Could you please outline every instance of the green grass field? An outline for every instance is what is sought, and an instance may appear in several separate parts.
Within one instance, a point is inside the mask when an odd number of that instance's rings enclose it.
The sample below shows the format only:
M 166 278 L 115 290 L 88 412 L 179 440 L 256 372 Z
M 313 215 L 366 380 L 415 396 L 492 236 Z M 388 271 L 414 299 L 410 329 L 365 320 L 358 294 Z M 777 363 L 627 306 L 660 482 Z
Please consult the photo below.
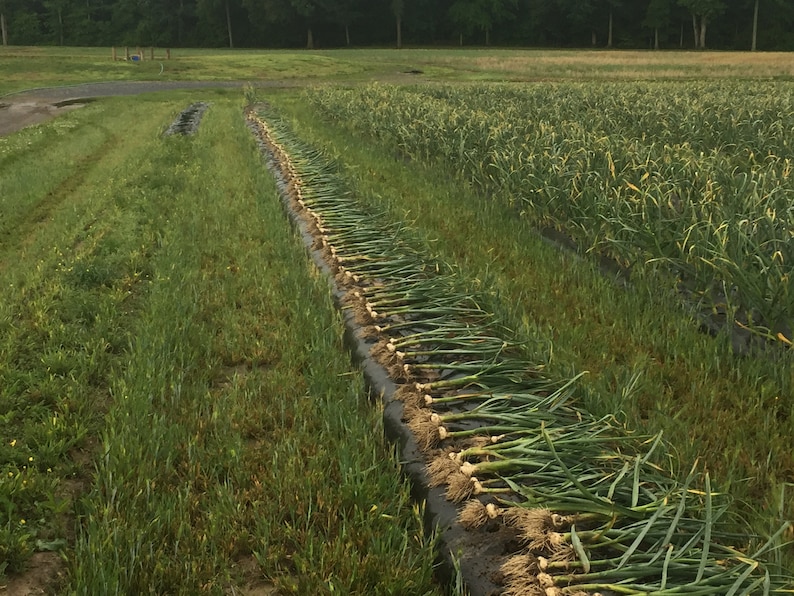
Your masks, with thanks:
M 0 587 L 41 586 L 55 593 L 280 593 L 435 594 L 432 545 L 382 432 L 378 404 L 369 400 L 342 344 L 342 327 L 325 281 L 315 272 L 287 220 L 242 115 L 246 95 L 242 90 L 186 91 L 100 100 L 48 122 L 0 139 L 0 524 Z M 764 360 L 735 358 L 725 343 L 698 333 L 689 317 L 649 285 L 627 293 L 599 275 L 593 266 L 540 243 L 525 224 L 439 164 L 404 160 L 404 156 L 321 116 L 299 89 L 259 91 L 289 118 L 299 136 L 335 157 L 362 199 L 412 227 L 431 250 L 456 267 L 479 289 L 488 290 L 514 328 L 549 341 L 556 370 L 590 370 L 587 385 L 594 411 L 621 413 L 630 429 L 665 432 L 683 469 L 698 456 L 763 536 L 794 515 L 794 472 L 781 429 L 790 428 L 763 404 L 791 413 L 791 368 L 764 374 Z M 112 62 L 109 48 L 0 48 L 0 96 L 30 88 L 113 80 L 207 80 L 350 86 L 373 80 L 401 83 L 494 81 L 708 79 L 788 81 L 794 74 L 790 56 L 782 54 L 519 51 L 515 50 L 379 50 L 304 52 L 174 50 L 172 61 Z M 180 110 L 198 99 L 212 104 L 195 138 L 160 136 Z M 751 411 L 742 410 L 743 396 L 753 396 Z
M 359 374 L 351 368 L 325 281 L 317 277 L 282 212 L 275 189 L 241 117 L 242 93 L 205 93 L 202 98 L 213 103 L 196 138 L 159 137 L 177 113 L 193 98 L 186 94 L 98 102 L 55 121 L 0 140 L 3 208 L 0 232 L 1 315 L 0 479 L 0 566 L 8 583 L 39 573 L 51 552 L 62 578 L 55 591 L 85 593 L 224 593 L 258 586 L 293 594 L 344 589 L 360 593 L 433 593 L 432 559 L 417 507 L 411 503 L 389 448 L 383 443 L 378 406 L 368 401 Z
M 320 82 L 357 82 L 377 79 L 408 82 L 420 80 L 471 81 L 501 81 L 711 79 L 794 80 L 794 67 L 787 53 L 756 53 L 723 52 L 717 53 L 677 52 L 524 50 L 509 49 L 453 50 L 406 49 L 399 51 L 380 49 L 310 51 L 263 50 L 215 50 L 173 49 L 170 60 L 165 60 L 165 49 L 156 49 L 153 62 L 148 48 L 141 49 L 145 59 L 139 62 L 113 61 L 111 48 L 56 48 L 0 47 L 0 96 L 30 88 L 101 81 L 151 80 L 166 81 L 181 80 L 315 83 Z M 117 57 L 125 57 L 124 48 L 117 48 Z M 420 76 L 405 75 L 412 70 L 422 71 Z

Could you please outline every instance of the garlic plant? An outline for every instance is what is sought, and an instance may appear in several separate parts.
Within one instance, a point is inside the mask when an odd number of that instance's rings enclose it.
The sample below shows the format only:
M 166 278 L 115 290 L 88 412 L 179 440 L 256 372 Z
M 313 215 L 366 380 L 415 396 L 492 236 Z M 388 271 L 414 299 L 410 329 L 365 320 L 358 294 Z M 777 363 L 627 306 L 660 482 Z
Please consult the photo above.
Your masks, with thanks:
M 450 268 L 413 246 L 409 229 L 362 209 L 322 155 L 303 144 L 267 107 L 248 114 L 250 125 L 263 141 L 284 184 L 288 206 L 309 231 L 345 295 L 342 307 L 350 312 L 373 347 L 373 355 L 400 385 L 395 397 L 404 401 L 404 419 L 427 456 L 429 485 L 445 486 L 448 499 L 463 504 L 459 521 L 472 529 L 499 522 L 513 528 L 522 548 L 504 563 L 505 594 L 575 595 L 616 594 L 707 594 L 742 595 L 781 593 L 793 590 L 791 578 L 777 577 L 761 557 L 776 545 L 787 526 L 753 554 L 745 551 L 753 536 L 749 528 L 740 536 L 729 531 L 730 499 L 712 487 L 709 475 L 695 464 L 684 481 L 678 481 L 674 452 L 660 436 L 636 436 L 611 417 L 595 418 L 581 407 L 576 375 L 557 379 L 546 370 L 542 356 L 534 354 L 487 310 Z M 396 114 L 418 116 L 412 131 L 419 138 L 428 118 L 438 126 L 457 124 L 462 156 L 466 153 L 467 134 L 489 117 L 475 110 L 478 101 L 499 102 L 492 97 L 469 96 L 472 112 L 434 104 L 431 91 L 395 98 Z M 352 106 L 369 105 L 382 119 L 375 131 L 397 126 L 377 103 L 398 93 L 374 87 L 356 104 L 351 92 L 324 90 L 329 106 L 347 93 Z M 416 97 L 435 106 L 434 110 L 409 107 Z

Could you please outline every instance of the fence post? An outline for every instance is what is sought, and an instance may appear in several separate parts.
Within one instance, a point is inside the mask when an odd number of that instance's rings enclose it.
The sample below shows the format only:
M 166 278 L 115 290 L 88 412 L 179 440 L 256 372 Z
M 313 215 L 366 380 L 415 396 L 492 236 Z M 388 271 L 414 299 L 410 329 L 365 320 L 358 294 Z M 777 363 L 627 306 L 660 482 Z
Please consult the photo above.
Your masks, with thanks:
M 154 48 L 152 47 L 150 47 L 150 58 L 153 62 L 155 58 L 154 53 Z
M 112 46 L 112 59 L 114 62 L 117 61 L 117 53 L 115 45 L 113 48 Z
M 140 60 L 143 61 L 143 54 L 139 45 L 137 48 L 137 55 L 138 55 Z
M 125 47 L 125 57 L 126 61 L 130 61 L 130 57 L 129 46 Z
M 169 60 L 171 59 L 171 52 L 170 48 L 168 49 L 166 49 L 166 59 Z

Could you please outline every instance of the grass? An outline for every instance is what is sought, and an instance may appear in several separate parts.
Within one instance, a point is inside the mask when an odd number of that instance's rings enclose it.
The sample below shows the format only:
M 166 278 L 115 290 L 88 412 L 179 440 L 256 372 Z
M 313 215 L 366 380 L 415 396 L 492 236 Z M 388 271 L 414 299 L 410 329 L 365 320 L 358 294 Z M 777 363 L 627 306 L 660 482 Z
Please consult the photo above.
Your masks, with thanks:
M 444 185 L 439 185 L 439 168 L 399 158 L 394 149 L 361 139 L 361 135 L 323 121 L 304 100 L 282 95 L 272 97 L 280 110 L 289 114 L 300 137 L 323 148 L 345 166 L 346 175 L 366 202 L 388 210 L 394 220 L 408 222 L 425 236 L 428 249 L 438 253 L 441 259 L 456 265 L 472 280 L 473 287 L 491 293 L 497 308 L 523 336 L 544 336 L 553 351 L 552 368 L 560 372 L 591 371 L 584 380 L 590 396 L 587 408 L 597 414 L 620 413 L 629 428 L 652 433 L 663 430 L 685 475 L 691 462 L 699 457 L 722 488 L 733 494 L 740 509 L 761 532 L 774 532 L 782 520 L 794 517 L 790 495 L 794 465 L 790 450 L 792 369 L 789 356 L 772 363 L 763 358 L 733 356 L 728 340 L 715 340 L 702 334 L 672 296 L 657 292 L 652 280 L 639 280 L 629 293 L 603 276 L 593 264 L 550 247 L 508 208 L 481 198 L 451 172 L 443 174 Z
M 5 187 L 8 199 L 26 196 L 31 209 L 4 227 L 1 278 L 6 291 L 0 304 L 2 401 L 0 460 L 0 560 L 10 583 L 37 571 L 29 568 L 33 552 L 54 551 L 63 561 L 64 580 L 52 590 L 73 593 L 224 593 L 257 588 L 297 594 L 317 592 L 433 594 L 431 541 L 423 537 L 420 507 L 412 504 L 391 452 L 382 439 L 379 408 L 367 400 L 360 375 L 351 369 L 326 281 L 315 274 L 281 211 L 275 188 L 242 121 L 240 93 L 205 92 L 201 98 L 213 103 L 195 138 L 158 136 L 192 96 L 182 94 L 102 101 L 43 126 L 29 129 L 2 141 L 3 169 L 31 167 L 37 142 L 78 156 L 75 163 L 52 166 L 31 197 L 22 182 Z M 75 125 L 65 141 L 54 131 Z
M 497 81 L 568 80 L 586 81 L 599 80 L 697 80 L 721 78 L 755 79 L 780 78 L 791 79 L 794 73 L 787 53 L 752 54 L 745 52 L 719 52 L 704 53 L 680 51 L 619 51 L 595 50 L 591 51 L 539 51 L 526 54 L 488 55 L 472 56 L 472 65 L 467 67 L 453 57 L 439 61 L 454 68 L 464 68 L 475 71 L 492 73 L 485 80 Z
M 173 49 L 171 60 L 165 60 L 165 50 L 158 49 L 152 62 L 147 51 L 142 62 L 113 61 L 110 48 L 13 47 L 0 48 L 0 96 L 32 88 L 102 81 L 177 80 L 278 82 L 308 84 L 320 82 L 357 82 L 375 79 L 413 83 L 418 78 L 404 73 L 410 70 L 421 70 L 420 79 L 453 81 L 636 80 L 680 79 L 696 80 L 726 78 L 757 80 L 774 79 L 792 80 L 794 69 L 787 53 L 648 51 L 586 51 L 531 49 L 381 49 L 377 48 L 326 50 L 223 50 Z M 118 55 L 123 57 L 125 48 L 117 48 Z
M 421 535 L 421 511 L 410 503 L 392 454 L 381 440 L 379 411 L 362 396 L 361 377 L 349 367 L 326 285 L 299 256 L 302 247 L 283 219 L 272 185 L 241 122 L 242 100 L 236 92 L 201 91 L 104 100 L 0 140 L 0 579 L 0 584 L 42 575 L 39 557 L 46 554 L 64 576 L 52 591 L 92 593 L 131 592 L 225 593 L 255 588 L 292 593 L 432 593 L 430 539 Z M 293 95 L 276 93 L 270 98 L 291 114 L 301 135 L 339 157 L 364 198 L 415 226 L 433 250 L 465 272 L 521 333 L 545 337 L 558 371 L 589 370 L 590 410 L 623 413 L 635 429 L 663 429 L 684 462 L 701 454 L 716 482 L 736 495 L 764 533 L 792 514 L 790 435 L 773 411 L 791 420 L 790 403 L 762 360 L 735 360 L 727 346 L 698 334 L 682 312 L 648 285 L 626 294 L 589 265 L 548 247 L 510 213 L 480 198 L 451 174 L 403 158 L 324 123 Z M 394 50 L 270 51 L 175 50 L 171 62 L 115 63 L 108 48 L 0 48 L 0 95 L 28 88 L 105 80 L 239 80 L 351 83 L 367 80 L 417 81 L 404 70 L 423 69 L 420 78 L 444 81 L 689 78 L 791 79 L 788 55 L 724 53 L 578 52 L 534 50 Z M 197 138 L 159 138 L 178 111 L 197 98 L 213 102 Z
M 10 47 L 0 49 L 2 80 L 0 84 L 0 96 L 26 89 L 104 81 L 185 81 L 189 80 L 212 81 L 313 81 L 356 76 L 371 70 L 374 66 L 365 60 L 336 56 L 331 53 L 312 53 L 295 51 L 249 50 L 236 51 L 180 49 L 172 50 L 171 59 L 165 60 L 165 49 L 155 50 L 155 61 L 150 60 L 148 49 L 144 52 L 144 61 L 113 61 L 110 48 L 64 48 Z M 124 48 L 117 48 L 118 57 L 124 58 Z M 133 54 L 137 48 L 129 48 Z

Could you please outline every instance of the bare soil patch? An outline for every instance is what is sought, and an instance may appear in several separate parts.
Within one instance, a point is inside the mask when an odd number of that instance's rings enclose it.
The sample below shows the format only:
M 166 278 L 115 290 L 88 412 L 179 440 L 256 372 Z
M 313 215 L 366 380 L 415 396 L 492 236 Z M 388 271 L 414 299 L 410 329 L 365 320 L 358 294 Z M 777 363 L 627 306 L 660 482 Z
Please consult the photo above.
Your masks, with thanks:
M 38 552 L 33 555 L 28 563 L 27 571 L 9 578 L 7 585 L 0 585 L 0 595 L 7 596 L 30 596 L 48 594 L 63 580 L 65 573 L 65 564 L 62 558 L 55 552 Z
M 25 99 L 27 100 L 15 100 L 0 102 L 0 136 L 5 136 L 26 127 L 47 121 L 63 113 L 83 107 L 86 103 L 58 102 L 53 103 L 45 101 Z
M 260 566 L 253 555 L 242 557 L 237 563 L 238 570 L 243 577 L 244 584 L 240 586 L 231 585 L 226 592 L 229 596 L 276 596 L 280 593 L 275 585 L 264 578 L 260 570 Z

